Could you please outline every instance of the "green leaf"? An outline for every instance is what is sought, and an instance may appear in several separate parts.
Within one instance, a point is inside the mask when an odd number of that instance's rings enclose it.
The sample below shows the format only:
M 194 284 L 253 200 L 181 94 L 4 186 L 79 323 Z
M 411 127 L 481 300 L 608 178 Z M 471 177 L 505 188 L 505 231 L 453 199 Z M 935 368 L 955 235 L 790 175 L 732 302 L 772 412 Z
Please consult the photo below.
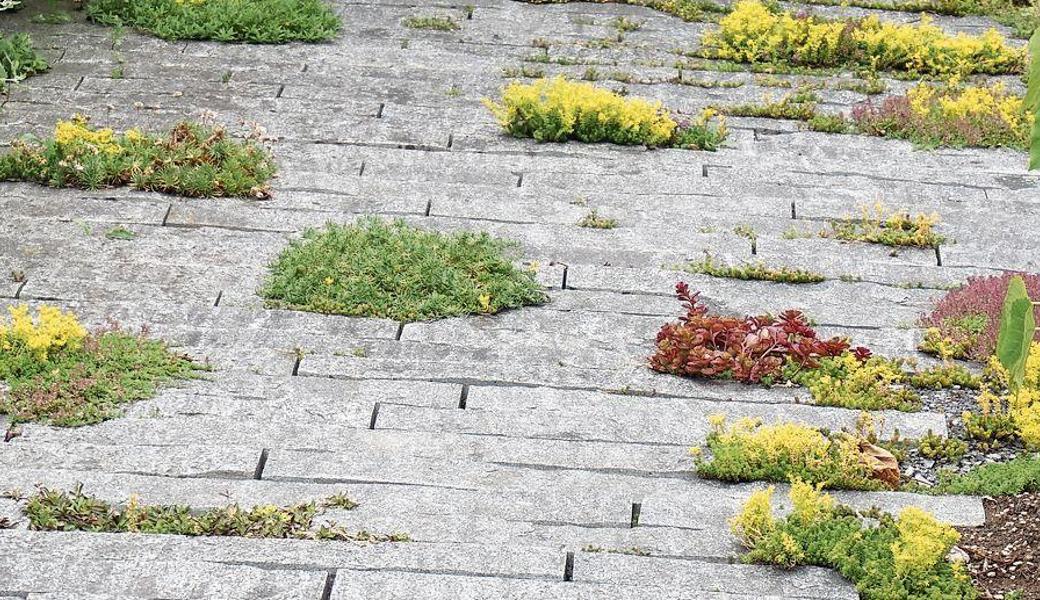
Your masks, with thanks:
M 1038 110 L 1035 115 L 1030 146 L 1031 149 L 1030 156 L 1029 170 L 1040 170 L 1040 110 Z
M 1028 89 L 1025 100 L 1025 105 L 1028 111 L 1035 114 L 1040 111 L 1040 27 L 1034 33 L 1028 46 L 1031 63 L 1028 72 Z
M 1035 170 L 1040 169 L 1040 27 L 1033 34 L 1028 46 L 1031 63 L 1028 72 L 1028 86 L 1025 101 L 1025 106 L 1028 112 L 1035 115 L 1030 145 L 1030 155 L 1029 170 Z
M 1024 383 L 1026 362 L 1036 327 L 1033 306 L 1028 296 L 1023 278 L 1017 275 L 1010 280 L 1007 293 L 1001 313 L 996 352 L 1001 365 L 1009 372 L 1012 389 L 1017 389 Z

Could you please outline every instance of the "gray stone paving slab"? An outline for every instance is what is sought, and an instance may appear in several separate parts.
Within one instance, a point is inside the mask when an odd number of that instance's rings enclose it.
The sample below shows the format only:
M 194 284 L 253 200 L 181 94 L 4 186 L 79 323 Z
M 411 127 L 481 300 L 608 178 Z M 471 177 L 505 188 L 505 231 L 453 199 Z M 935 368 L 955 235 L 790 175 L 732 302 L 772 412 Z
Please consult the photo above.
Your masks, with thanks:
M 466 600 L 492 597 L 507 600 L 539 598 L 559 600 L 589 600 L 606 596 L 620 600 L 633 600 L 650 597 L 662 600 L 676 600 L 694 597 L 705 600 L 776 600 L 784 597 L 782 586 L 772 572 L 759 568 L 753 573 L 770 593 L 763 594 L 759 592 L 748 594 L 720 591 L 711 587 L 712 580 L 702 581 L 681 591 L 667 588 L 653 583 L 617 585 L 613 583 L 588 582 L 576 579 L 572 582 L 561 582 L 496 579 L 442 575 L 414 575 L 393 577 L 382 573 L 345 573 L 342 580 L 338 576 L 331 598 L 339 600 L 374 596 L 390 599 L 420 598 L 427 600 L 454 598 Z M 848 585 L 830 579 L 832 586 L 827 596 L 807 595 L 801 597 L 837 599 L 856 598 L 853 591 L 851 596 Z M 740 568 L 732 565 L 722 567 L 711 565 L 723 577 L 735 578 L 749 573 L 740 573 Z M 834 587 L 842 589 L 836 596 Z
M 43 561 L 22 555 L 0 555 L 0 569 L 5 575 L 4 587 L 24 593 L 76 593 L 105 592 L 118 589 L 132 596 L 163 598 L 174 600 L 204 598 L 301 600 L 319 597 L 324 586 L 325 572 L 284 570 L 272 571 L 245 565 L 224 565 L 186 561 L 137 561 L 127 557 L 105 561 L 73 555 L 58 561 Z
M 30 555 L 43 556 L 62 548 L 88 550 L 100 559 L 112 560 L 129 555 L 137 556 L 141 560 L 190 560 L 218 564 L 261 564 L 318 571 L 335 569 L 347 576 L 347 571 L 363 571 L 380 568 L 392 572 L 479 574 L 485 577 L 509 577 L 529 579 L 549 579 L 558 573 L 557 564 L 564 554 L 551 546 L 530 546 L 436 543 L 365 544 L 361 543 L 331 543 L 323 541 L 258 539 L 112 534 L 100 538 L 79 532 L 44 532 L 16 531 L 0 535 L 0 546 L 7 551 L 21 551 Z
M 1024 154 L 1007 150 L 916 150 L 907 142 L 805 131 L 798 122 L 733 117 L 726 145 L 716 153 L 585 144 L 540 144 L 503 135 L 480 102 L 508 84 L 503 69 L 529 66 L 553 74 L 624 73 L 634 82 L 598 82 L 685 112 L 784 94 L 753 75 L 685 68 L 683 78 L 741 82 L 738 88 L 704 88 L 667 81 L 677 74 L 675 49 L 694 50 L 710 23 L 687 23 L 646 8 L 608 3 L 538 5 L 502 0 L 475 0 L 472 20 L 458 6 L 335 0 L 345 28 L 332 43 L 261 46 L 167 41 L 128 31 L 122 40 L 123 78 L 114 78 L 113 29 L 88 23 L 79 11 L 67 26 L 28 23 L 36 5 L 0 19 L 0 31 L 29 30 L 54 67 L 13 86 L 0 121 L 0 146 L 21 133 L 48 134 L 74 111 L 89 113 L 100 126 L 161 129 L 207 110 L 239 136 L 250 122 L 265 128 L 279 169 L 269 201 L 184 199 L 123 189 L 53 190 L 21 183 L 0 183 L 0 310 L 18 301 L 73 309 L 92 327 L 111 319 L 150 331 L 217 370 L 128 407 L 123 417 L 79 430 L 24 424 L 15 440 L 0 446 L 0 489 L 76 486 L 114 503 L 137 494 L 145 501 L 216 507 L 228 502 L 289 504 L 344 491 L 362 503 L 355 511 L 329 514 L 350 527 L 409 532 L 416 543 L 387 545 L 25 531 L 0 531 L 0 597 L 90 600 L 181 598 L 520 598 L 721 599 L 855 598 L 854 590 L 829 570 L 787 571 L 731 564 L 739 550 L 725 523 L 758 484 L 727 485 L 695 478 L 687 447 L 703 442 L 710 413 L 790 420 L 833 429 L 853 425 L 857 411 L 813 406 L 802 390 L 722 384 L 651 373 L 645 366 L 657 328 L 680 315 L 673 285 L 686 280 L 712 308 L 731 315 L 802 308 L 827 335 L 846 335 L 887 355 L 912 355 L 919 335 L 912 324 L 944 290 L 972 275 L 1035 267 L 1036 193 L 1040 180 L 1024 171 Z M 268 264 L 302 229 L 364 216 L 397 217 L 440 231 L 485 230 L 520 243 L 519 264 L 535 266 L 550 303 L 495 315 L 408 324 L 266 309 L 256 293 Z M 950 241 L 934 252 L 784 237 L 792 227 L 811 232 L 878 200 L 905 211 L 938 211 Z M 826 283 L 798 286 L 719 279 L 674 270 L 708 251 L 725 262 L 755 261 L 822 272 Z M 863 507 L 921 505 L 954 524 L 977 524 L 984 516 L 979 498 L 842 493 L 841 500 Z M 884 428 L 912 436 L 946 429 L 940 413 L 885 413 Z M 846 113 L 863 95 L 833 88 L 834 77 L 809 76 L 823 85 L 821 111 Z M 453 14 L 462 28 L 448 33 L 408 29 L 401 20 L 417 14 Z M 813 6 L 813 12 L 915 21 L 910 13 Z M 643 23 L 620 44 L 588 44 L 611 34 L 618 15 Z M 585 230 L 576 224 L 591 208 L 620 222 L 615 230 Z M 937 18 L 947 31 L 980 32 L 990 18 Z M 644 548 L 653 558 L 580 552 L 588 543 L 605 549 Z M 106 239 L 103 233 L 120 223 L 138 234 L 131 243 Z M 550 41 L 549 58 L 581 64 L 536 63 L 536 37 Z M 576 551 L 575 582 L 561 582 L 565 551 Z M 757 231 L 756 254 L 732 229 L 745 223 Z M 630 528 L 631 503 L 642 502 L 641 527 Z M 0 515 L 18 517 L 17 504 L 0 498 Z M 1018 77 L 997 77 L 1015 92 L 1023 92 Z M 892 93 L 912 84 L 887 78 Z
M 260 447 L 237 447 L 206 445 L 191 446 L 149 445 L 100 445 L 88 443 L 21 443 L 15 442 L 0 445 L 0 468 L 17 468 L 30 464 L 38 468 L 142 474 L 171 477 L 199 477 L 223 479 L 253 478 L 261 451 Z

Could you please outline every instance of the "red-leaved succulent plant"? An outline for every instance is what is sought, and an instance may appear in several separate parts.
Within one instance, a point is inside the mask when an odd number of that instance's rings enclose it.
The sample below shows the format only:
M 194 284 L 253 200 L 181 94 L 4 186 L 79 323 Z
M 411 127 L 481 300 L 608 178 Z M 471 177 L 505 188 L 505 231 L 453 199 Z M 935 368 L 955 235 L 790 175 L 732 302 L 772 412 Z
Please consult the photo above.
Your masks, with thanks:
M 775 381 L 789 360 L 805 368 L 815 368 L 820 358 L 837 356 L 850 349 L 848 341 L 842 338 L 820 339 L 799 310 L 788 310 L 775 317 L 768 315 L 738 317 L 728 317 L 712 314 L 699 298 L 699 292 L 690 292 L 688 284 L 681 282 L 676 285 L 676 293 L 687 312 L 678 322 L 664 325 L 656 337 L 657 352 L 650 358 L 650 367 L 657 371 L 679 375 L 715 378 L 728 378 L 747 383 Z M 870 356 L 870 350 L 860 347 L 853 350 L 857 357 L 864 359 Z

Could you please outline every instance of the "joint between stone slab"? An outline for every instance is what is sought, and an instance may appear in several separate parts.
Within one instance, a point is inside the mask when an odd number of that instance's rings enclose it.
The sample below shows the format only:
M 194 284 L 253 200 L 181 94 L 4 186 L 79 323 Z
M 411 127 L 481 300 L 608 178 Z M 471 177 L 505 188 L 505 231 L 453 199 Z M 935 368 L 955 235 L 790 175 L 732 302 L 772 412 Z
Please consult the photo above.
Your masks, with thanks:
M 403 335 L 405 324 L 404 322 L 399 322 L 397 330 L 395 334 L 395 341 L 400 341 Z
M 565 556 L 565 563 L 564 568 L 563 581 L 568 582 L 573 581 L 574 563 L 574 552 L 568 551 Z
M 798 218 L 797 215 L 797 210 L 796 201 L 792 199 L 790 208 L 791 210 L 791 219 L 795 220 Z
M 21 293 L 28 281 L 28 279 L 26 279 L 19 283 L 19 285 L 16 290 L 14 295 L 14 299 L 20 299 L 20 297 Z
M 381 119 L 384 111 L 385 105 L 385 103 L 380 103 L 377 110 L 375 117 L 375 118 L 380 119 Z
M 375 430 L 379 411 L 382 402 L 374 402 L 373 410 L 371 414 L 370 422 L 369 427 L 370 430 Z
M 337 571 L 334 569 L 328 571 L 326 577 L 321 597 L 321 600 L 330 600 L 335 583 Z
M 639 522 L 641 511 L 641 502 L 632 502 L 631 509 L 630 528 L 635 528 L 639 526 Z
M 450 150 L 453 146 L 453 133 L 449 133 L 449 134 L 446 146 Z
M 937 266 L 943 266 L 940 245 L 936 245 L 934 248 Z
M 167 208 L 160 224 L 162 226 L 166 226 L 170 215 L 172 211 L 173 203 L 169 203 Z
M 461 388 L 459 404 L 459 409 L 466 409 L 468 400 L 469 390 L 470 387 L 468 383 L 464 383 Z
M 219 307 L 221 299 L 222 299 L 223 290 L 219 290 L 213 305 L 215 307 Z
M 359 170 L 358 175 L 358 177 L 362 177 L 364 174 L 366 166 L 366 161 L 362 160 Z
M 263 474 L 269 455 L 269 448 L 262 448 L 257 465 L 254 471 L 253 478 L 255 480 L 262 480 Z

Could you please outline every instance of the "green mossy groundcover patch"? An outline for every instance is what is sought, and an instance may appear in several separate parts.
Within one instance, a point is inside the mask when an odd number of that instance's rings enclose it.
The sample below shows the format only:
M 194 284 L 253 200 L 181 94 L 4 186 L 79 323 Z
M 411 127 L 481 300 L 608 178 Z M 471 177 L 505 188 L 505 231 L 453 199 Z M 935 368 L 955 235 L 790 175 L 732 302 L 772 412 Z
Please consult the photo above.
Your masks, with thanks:
M 789 495 L 793 511 L 781 520 L 773 518 L 771 500 L 774 488 L 754 492 L 738 515 L 731 520 L 731 528 L 749 552 L 742 557 L 744 562 L 772 564 L 788 568 L 800 565 L 815 565 L 834 569 L 854 584 L 862 600 L 976 600 L 978 594 L 963 563 L 946 561 L 946 556 L 959 539 L 958 532 L 917 507 L 905 507 L 897 517 L 875 510 L 859 513 L 849 507 L 837 504 L 829 495 L 820 493 L 820 488 L 795 480 Z
M 341 26 L 339 17 L 321 0 L 92 0 L 86 7 L 87 17 L 100 24 L 132 27 L 169 40 L 210 40 L 224 42 L 269 43 L 284 43 L 293 41 L 316 42 L 327 41 L 337 34 Z
M 239 141 L 231 138 L 223 128 L 185 122 L 178 124 L 163 137 L 143 133 L 135 128 L 121 133 L 91 126 L 85 117 L 77 116 L 70 120 L 57 123 L 52 139 L 17 139 L 8 153 L 0 156 L 0 180 L 29 181 L 53 187 L 72 187 L 94 189 L 127 185 L 140 190 L 156 191 L 192 197 L 229 196 L 263 198 L 270 196 L 268 181 L 275 173 L 274 162 L 265 148 L 252 140 Z
M 1022 455 L 1006 463 L 993 463 L 981 465 L 963 474 L 944 474 L 937 486 L 912 490 L 926 493 L 990 496 L 1002 496 L 1019 494 L 1025 492 L 1040 492 L 1040 454 Z
M 351 510 L 358 504 L 341 494 L 319 501 L 304 502 L 285 507 L 273 505 L 260 505 L 245 509 L 236 504 L 200 511 L 184 505 L 141 505 L 134 496 L 124 506 L 118 507 L 83 493 L 81 488 L 65 491 L 41 488 L 28 499 L 23 509 L 31 529 L 49 531 L 86 531 L 90 532 L 168 534 L 194 536 L 231 536 L 255 538 L 286 538 L 374 542 L 409 541 L 407 534 L 397 533 L 386 535 L 363 531 L 351 532 L 331 520 L 315 527 L 314 520 L 328 508 Z
M 153 396 L 159 386 L 175 380 L 196 377 L 204 367 L 193 362 L 187 357 L 170 352 L 163 342 L 128 333 L 115 327 L 90 333 L 81 326 L 73 315 L 48 306 L 40 307 L 34 319 L 26 305 L 9 307 L 10 320 L 0 320 L 0 379 L 9 389 L 0 395 L 0 414 L 6 414 L 13 423 L 33 421 L 58 426 L 77 426 L 93 424 L 119 416 L 123 405 Z
M 270 265 L 270 274 L 260 293 L 274 307 L 343 315 L 387 318 L 403 321 L 415 321 L 477 313 L 494 313 L 505 309 L 546 302 L 546 297 L 530 272 L 519 270 L 508 257 L 514 245 L 482 233 L 462 232 L 447 234 L 416 228 L 398 220 L 390 222 L 370 217 L 352 225 L 327 224 L 324 228 L 307 230 L 301 239 L 295 241 Z
M 48 62 L 36 52 L 28 35 L 24 34 L 15 34 L 8 36 L 0 35 L 0 92 L 4 92 L 9 84 L 20 81 L 31 75 L 45 71 L 50 68 Z

